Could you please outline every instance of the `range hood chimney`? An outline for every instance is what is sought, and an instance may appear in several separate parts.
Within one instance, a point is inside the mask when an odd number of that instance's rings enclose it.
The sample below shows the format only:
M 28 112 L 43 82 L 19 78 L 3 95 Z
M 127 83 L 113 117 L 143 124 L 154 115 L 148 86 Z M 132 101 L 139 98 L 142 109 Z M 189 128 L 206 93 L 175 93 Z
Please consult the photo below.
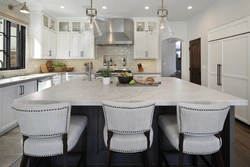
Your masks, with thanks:
M 110 19 L 105 19 L 105 31 L 102 36 L 98 37 L 96 40 L 96 44 L 99 45 L 130 45 L 132 44 L 132 40 L 124 33 L 124 19 L 122 18 L 114 18 Z

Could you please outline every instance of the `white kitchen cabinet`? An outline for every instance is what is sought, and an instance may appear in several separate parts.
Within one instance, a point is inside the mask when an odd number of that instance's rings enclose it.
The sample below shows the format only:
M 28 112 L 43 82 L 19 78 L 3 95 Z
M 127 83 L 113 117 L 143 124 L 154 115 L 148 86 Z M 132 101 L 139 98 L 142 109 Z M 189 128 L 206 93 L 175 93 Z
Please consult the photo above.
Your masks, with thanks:
M 66 33 L 64 34 L 58 34 L 57 37 L 57 58 L 61 58 L 63 59 L 70 58 L 71 54 L 71 35 Z
M 40 59 L 54 59 L 56 56 L 56 38 L 55 25 L 56 23 L 55 19 L 48 15 L 44 12 L 41 10 L 37 10 L 35 11 L 31 11 L 30 18 L 30 44 L 31 58 Z
M 249 104 L 250 90 L 250 84 L 249 80 L 250 76 L 249 70 L 250 62 L 250 34 L 239 35 L 239 29 L 237 28 L 239 23 L 247 23 L 247 19 L 243 19 L 234 23 L 222 26 L 208 32 L 208 38 L 212 41 L 208 43 L 208 87 L 245 99 L 247 99 Z M 235 117 L 240 120 L 250 125 L 250 107 L 244 106 L 235 106 Z M 229 33 L 229 35 L 234 35 L 236 36 L 226 37 L 224 33 Z M 249 26 L 238 26 L 244 28 Z M 221 40 L 221 35 L 224 35 L 222 39 Z
M 157 59 L 159 56 L 159 33 L 157 29 L 157 21 L 154 17 L 154 19 L 150 19 L 150 18 L 146 20 L 144 19 L 140 19 L 134 18 L 134 23 L 135 21 L 134 28 L 134 59 Z
M 94 47 L 94 33 L 91 31 L 82 31 L 83 23 L 79 21 L 67 20 L 60 20 L 58 23 L 57 47 L 57 59 L 62 59 L 60 58 L 67 59 L 93 59 L 95 58 Z
M 0 135 L 4 134 L 5 133 L 16 126 L 17 125 L 17 121 L 15 116 L 12 110 L 11 106 L 14 100 L 20 97 L 36 92 L 37 88 L 37 84 L 36 80 L 34 81 L 30 81 L 25 83 L 8 86 L 0 88 L 0 98 L 1 102 L 0 111 Z

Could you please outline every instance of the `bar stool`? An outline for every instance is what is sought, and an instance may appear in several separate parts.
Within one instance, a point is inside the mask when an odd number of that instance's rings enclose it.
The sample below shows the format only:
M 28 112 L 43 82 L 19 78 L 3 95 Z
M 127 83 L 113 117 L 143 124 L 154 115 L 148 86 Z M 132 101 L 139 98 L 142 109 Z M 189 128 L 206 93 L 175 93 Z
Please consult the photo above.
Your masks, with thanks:
M 158 117 L 159 133 L 159 166 L 161 167 L 163 159 L 167 167 L 170 167 L 164 153 L 170 154 L 174 152 L 167 150 L 163 150 L 163 133 L 167 138 L 172 146 L 176 149 L 179 156 L 179 167 L 183 167 L 183 154 L 200 155 L 202 159 L 206 164 L 206 165 L 210 166 L 210 163 L 205 159 L 203 155 L 215 154 L 218 167 L 224 167 L 223 160 L 221 154 L 220 149 L 222 145 L 222 141 L 220 132 L 222 131 L 226 117 L 230 108 L 230 102 L 221 102 L 216 104 L 204 105 L 200 104 L 180 103 L 177 104 L 177 115 L 161 115 Z
M 103 132 L 105 145 L 106 145 L 108 149 L 106 159 L 106 167 L 109 167 L 111 163 L 111 156 L 113 152 L 126 153 L 136 153 L 140 152 L 144 154 L 145 160 L 145 166 L 149 167 L 151 165 L 149 153 L 149 149 L 151 146 L 153 139 L 152 121 L 154 112 L 155 104 L 151 102 L 123 102 L 107 101 L 103 101 L 102 103 L 105 120 L 105 124 Z
M 17 118 L 23 138 L 22 144 L 23 148 L 23 155 L 20 167 L 26 167 L 28 162 L 29 157 L 50 157 L 59 155 L 63 155 L 63 167 L 67 167 L 67 158 L 68 152 L 74 148 L 78 141 L 82 135 L 82 146 L 83 152 L 77 154 L 81 157 L 77 166 L 86 166 L 86 135 L 87 117 L 80 115 L 75 115 L 71 116 L 71 104 L 67 102 L 48 104 L 29 104 L 21 102 L 15 102 L 12 104 L 12 108 Z

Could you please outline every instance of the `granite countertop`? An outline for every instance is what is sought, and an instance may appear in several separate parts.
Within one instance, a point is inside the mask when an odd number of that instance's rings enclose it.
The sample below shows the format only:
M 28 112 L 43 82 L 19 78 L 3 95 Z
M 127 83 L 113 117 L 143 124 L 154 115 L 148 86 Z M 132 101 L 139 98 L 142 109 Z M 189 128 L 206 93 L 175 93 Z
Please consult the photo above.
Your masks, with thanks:
M 180 102 L 210 103 L 213 103 L 221 101 L 230 101 L 231 104 L 236 106 L 247 105 L 248 101 L 244 99 L 237 97 L 224 93 L 205 87 L 188 82 L 177 78 L 169 77 L 161 77 L 156 80 L 161 81 L 161 85 L 152 87 L 148 86 L 134 87 L 122 87 L 116 86 L 117 78 L 112 79 L 113 83 L 109 85 L 103 85 L 101 79 L 98 79 L 90 81 L 81 79 L 72 80 L 36 93 L 17 99 L 19 101 L 25 101 L 29 103 L 52 102 L 56 102 L 69 101 L 72 105 L 77 106 L 101 106 L 101 102 L 104 100 L 133 101 L 154 101 L 157 106 L 173 106 Z

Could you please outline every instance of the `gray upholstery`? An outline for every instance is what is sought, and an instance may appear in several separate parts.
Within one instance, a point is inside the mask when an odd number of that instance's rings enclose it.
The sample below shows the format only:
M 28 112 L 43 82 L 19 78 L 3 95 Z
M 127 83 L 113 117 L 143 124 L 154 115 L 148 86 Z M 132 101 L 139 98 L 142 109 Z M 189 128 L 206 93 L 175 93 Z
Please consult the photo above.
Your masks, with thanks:
M 211 154 L 217 152 L 220 148 L 222 144 L 222 139 L 214 136 L 214 135 L 222 130 L 228 112 L 230 107 L 230 103 L 226 102 L 216 103 L 218 104 L 206 105 L 196 104 L 182 103 L 178 103 L 177 108 L 177 115 L 163 115 L 159 116 L 158 121 L 159 125 L 170 142 L 178 151 L 179 149 L 179 133 L 184 133 L 183 149 L 183 153 L 191 154 L 196 155 L 204 155 Z
M 150 146 L 151 146 L 153 139 L 152 121 L 154 112 L 155 104 L 151 102 L 121 102 L 107 101 L 103 101 L 102 105 L 105 118 L 105 125 L 103 133 L 104 133 L 104 141 L 107 147 L 107 130 L 111 131 L 114 133 L 111 139 L 110 144 L 110 150 L 118 152 L 126 152 L 130 153 L 141 152 L 147 150 L 147 139 L 143 132 L 150 131 Z
M 36 157 L 43 157 L 50 156 L 59 155 L 63 154 L 63 150 L 62 135 L 67 134 L 68 138 L 67 142 L 68 146 L 68 151 L 72 150 L 76 144 L 85 128 L 87 124 L 87 117 L 78 115 L 79 116 L 71 116 L 71 105 L 67 102 L 63 103 L 45 104 L 27 104 L 19 102 L 14 102 L 12 105 L 13 110 L 17 118 L 20 128 L 22 134 L 30 138 L 26 139 L 23 146 L 25 155 Z

